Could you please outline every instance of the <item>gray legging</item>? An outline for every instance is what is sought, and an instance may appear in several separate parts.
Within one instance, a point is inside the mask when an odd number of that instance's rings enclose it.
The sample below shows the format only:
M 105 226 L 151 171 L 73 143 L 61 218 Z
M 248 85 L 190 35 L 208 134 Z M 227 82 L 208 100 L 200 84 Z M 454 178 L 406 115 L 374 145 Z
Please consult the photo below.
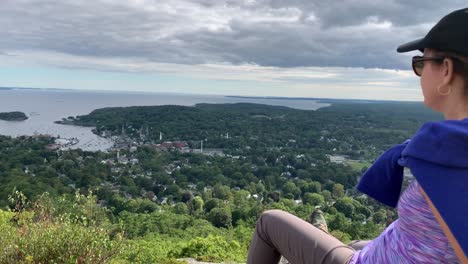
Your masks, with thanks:
M 282 254 L 291 264 L 343 264 L 348 263 L 355 251 L 361 249 L 368 241 L 354 241 L 347 246 L 334 237 L 313 226 L 309 223 L 289 213 L 279 210 L 270 210 L 263 213 L 258 220 L 254 234 L 250 246 L 248 255 L 247 264 L 277 264 Z

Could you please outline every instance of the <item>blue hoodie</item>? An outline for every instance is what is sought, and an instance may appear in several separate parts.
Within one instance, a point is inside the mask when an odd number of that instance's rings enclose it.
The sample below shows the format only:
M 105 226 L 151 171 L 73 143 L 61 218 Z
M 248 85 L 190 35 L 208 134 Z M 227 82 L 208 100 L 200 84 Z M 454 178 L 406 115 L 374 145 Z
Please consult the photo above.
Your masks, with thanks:
M 417 180 L 422 189 L 423 194 L 457 255 L 463 263 L 468 263 L 467 257 L 468 253 L 468 214 L 468 118 L 463 120 L 450 120 L 438 122 L 430 122 L 423 125 L 410 141 L 394 146 L 380 156 L 362 177 L 356 189 L 389 206 L 396 207 L 400 195 L 403 177 L 403 167 L 408 167 Z

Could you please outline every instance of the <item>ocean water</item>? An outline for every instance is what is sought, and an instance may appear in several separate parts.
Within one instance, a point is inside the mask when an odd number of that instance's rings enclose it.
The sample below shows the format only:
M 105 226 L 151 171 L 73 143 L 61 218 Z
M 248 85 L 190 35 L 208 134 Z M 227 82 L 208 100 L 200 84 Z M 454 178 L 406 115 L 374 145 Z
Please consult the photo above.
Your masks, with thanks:
M 263 99 L 251 98 L 238 98 L 221 96 L 203 95 L 160 93 L 114 92 L 94 91 L 27 89 L 14 89 L 12 90 L 0 90 L 0 112 L 20 111 L 25 113 L 29 118 L 24 121 L 17 122 L 0 120 L 0 134 L 16 137 L 22 135 L 47 134 L 64 138 L 77 137 L 80 142 L 72 147 L 90 151 L 105 150 L 112 146 L 112 142 L 108 139 L 97 136 L 91 132 L 92 128 L 55 124 L 54 121 L 60 120 L 64 117 L 88 114 L 92 110 L 105 107 L 162 105 L 179 105 L 190 106 L 200 103 L 233 103 L 244 102 L 286 106 L 293 108 L 308 110 L 314 110 L 329 105 L 312 100 Z

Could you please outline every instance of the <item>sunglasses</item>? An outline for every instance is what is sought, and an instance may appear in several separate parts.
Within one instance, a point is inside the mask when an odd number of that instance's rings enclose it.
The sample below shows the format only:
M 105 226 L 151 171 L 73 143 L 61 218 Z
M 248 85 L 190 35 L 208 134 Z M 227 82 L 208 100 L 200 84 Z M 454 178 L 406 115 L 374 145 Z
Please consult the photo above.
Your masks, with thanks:
M 444 62 L 442 61 L 447 57 L 430 57 L 418 56 L 414 56 L 412 59 L 412 67 L 414 72 L 417 76 L 421 76 L 422 71 L 424 66 L 424 62 L 427 61 L 436 61 L 440 63 Z
M 454 65 L 456 70 L 463 72 L 468 71 L 468 68 L 466 68 L 465 63 L 460 59 L 456 57 L 452 56 L 427 57 L 421 56 L 414 56 L 412 59 L 412 67 L 414 72 L 417 76 L 421 76 L 425 61 L 435 61 L 439 63 L 442 63 L 444 59 L 448 58 L 453 60 Z

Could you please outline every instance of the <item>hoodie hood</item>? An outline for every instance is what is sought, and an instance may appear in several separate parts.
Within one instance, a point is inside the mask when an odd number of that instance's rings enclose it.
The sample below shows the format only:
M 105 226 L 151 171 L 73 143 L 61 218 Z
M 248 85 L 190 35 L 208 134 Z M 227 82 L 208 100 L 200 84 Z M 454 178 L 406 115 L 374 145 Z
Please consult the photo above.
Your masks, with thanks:
M 442 166 L 464 169 L 468 169 L 468 118 L 460 121 L 451 120 L 439 122 L 431 122 L 424 124 L 409 142 L 401 154 L 402 158 L 412 158 Z

